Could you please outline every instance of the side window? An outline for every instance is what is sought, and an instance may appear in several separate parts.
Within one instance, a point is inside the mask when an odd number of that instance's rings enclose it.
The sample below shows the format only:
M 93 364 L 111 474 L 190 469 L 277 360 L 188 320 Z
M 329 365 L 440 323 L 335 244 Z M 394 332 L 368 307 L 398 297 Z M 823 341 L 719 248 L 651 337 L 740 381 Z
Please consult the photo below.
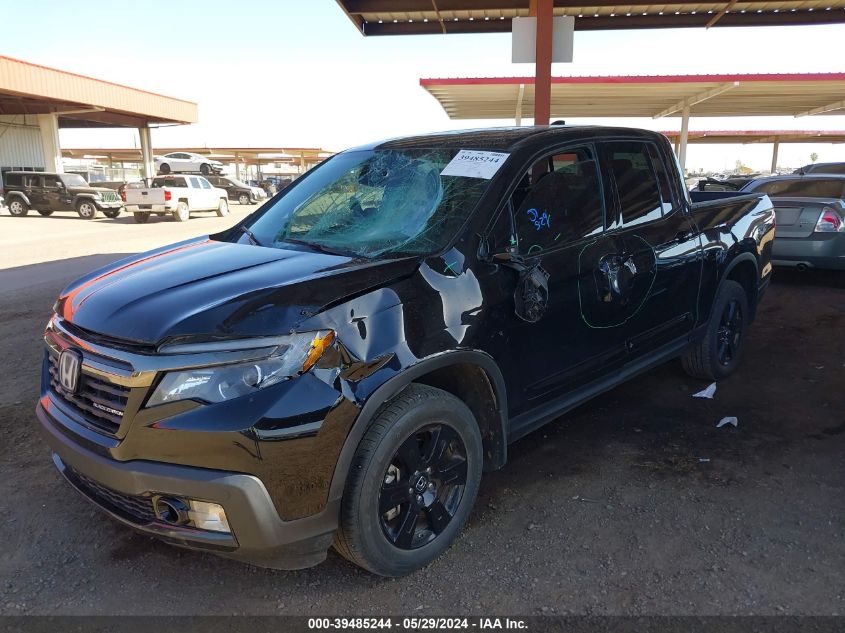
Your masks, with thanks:
M 193 188 L 201 188 L 201 185 L 198 178 L 196 177 L 190 177 L 190 186 Z
M 607 164 L 614 180 L 622 218 L 622 226 L 628 226 L 652 221 L 662 217 L 663 204 L 658 183 L 649 155 L 647 143 L 633 141 L 604 143 Z
M 60 187 L 60 179 L 56 176 L 44 176 L 44 187 L 47 188 L 56 189 Z
M 22 186 L 22 176 L 18 174 L 4 174 L 4 178 L 6 186 Z
M 599 233 L 604 229 L 604 217 L 599 176 L 595 157 L 589 148 L 581 147 L 572 149 L 540 159 L 525 172 L 512 196 L 514 218 L 519 250 L 523 254 L 534 254 Z
M 200 184 L 203 189 L 211 189 L 213 188 L 209 182 L 206 179 L 202 178 L 197 179 L 199 180 Z
M 649 156 L 658 180 L 660 195 L 662 201 L 663 215 L 667 214 L 671 212 L 673 207 L 673 200 L 677 193 L 672 186 L 667 169 L 659 154 L 655 145 L 649 143 L 648 148 Z

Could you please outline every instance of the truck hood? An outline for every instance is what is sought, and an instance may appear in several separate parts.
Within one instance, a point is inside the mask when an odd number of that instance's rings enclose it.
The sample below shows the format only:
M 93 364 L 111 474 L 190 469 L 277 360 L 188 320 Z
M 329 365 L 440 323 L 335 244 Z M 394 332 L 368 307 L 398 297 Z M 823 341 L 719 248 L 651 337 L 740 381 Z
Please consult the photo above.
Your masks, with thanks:
M 376 261 L 305 251 L 271 248 L 217 241 L 204 237 L 180 243 L 122 260 L 79 279 L 62 291 L 56 305 L 56 312 L 63 319 L 81 328 L 106 336 L 142 344 L 156 345 L 167 339 L 187 337 L 196 340 L 285 334 L 297 328 L 298 324 L 325 308 L 346 298 L 412 273 L 420 263 L 418 258 Z

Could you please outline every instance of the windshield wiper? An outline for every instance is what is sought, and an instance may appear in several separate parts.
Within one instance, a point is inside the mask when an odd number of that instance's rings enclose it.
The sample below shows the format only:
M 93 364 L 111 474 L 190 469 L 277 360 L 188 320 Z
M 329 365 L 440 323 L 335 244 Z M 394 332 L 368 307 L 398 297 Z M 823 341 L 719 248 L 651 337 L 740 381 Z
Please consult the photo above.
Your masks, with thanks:
M 280 241 L 289 243 L 298 244 L 322 253 L 351 257 L 359 257 L 361 256 L 353 252 L 336 249 L 333 249 L 317 243 L 313 243 L 308 241 L 290 237 L 285 237 Z
M 254 245 L 261 246 L 261 244 L 254 234 L 249 228 L 242 224 L 239 228 L 240 228 L 241 232 L 247 236 L 250 242 Z

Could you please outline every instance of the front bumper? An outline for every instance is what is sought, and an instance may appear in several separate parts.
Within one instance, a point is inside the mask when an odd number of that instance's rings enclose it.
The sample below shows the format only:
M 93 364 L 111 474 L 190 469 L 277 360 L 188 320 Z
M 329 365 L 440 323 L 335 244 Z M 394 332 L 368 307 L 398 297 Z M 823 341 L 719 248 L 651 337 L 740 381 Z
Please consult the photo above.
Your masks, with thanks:
M 179 546 L 210 552 L 260 566 L 281 569 L 298 569 L 313 566 L 324 560 L 337 525 L 339 501 L 331 502 L 319 513 L 302 519 L 282 521 L 264 484 L 253 475 L 142 460 L 118 461 L 91 451 L 72 439 L 66 430 L 73 420 L 63 420 L 64 413 L 43 399 L 36 407 L 36 413 L 58 469 L 77 491 L 116 520 L 136 530 Z M 224 507 L 232 533 L 217 532 L 167 524 L 152 515 L 152 499 L 156 494 L 201 500 L 219 504 Z M 144 511 L 144 502 L 149 502 L 149 511 Z
M 98 209 L 103 210 L 119 209 L 124 206 L 123 202 L 119 200 L 106 202 L 102 201 L 94 200 L 94 202 Z

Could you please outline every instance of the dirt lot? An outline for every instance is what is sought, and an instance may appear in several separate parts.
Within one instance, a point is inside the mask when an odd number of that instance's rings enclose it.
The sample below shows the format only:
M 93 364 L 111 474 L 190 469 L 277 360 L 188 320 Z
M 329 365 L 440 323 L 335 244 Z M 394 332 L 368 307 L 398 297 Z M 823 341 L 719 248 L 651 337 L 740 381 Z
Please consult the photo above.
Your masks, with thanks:
M 690 397 L 704 385 L 688 378 L 671 362 L 603 396 L 513 445 L 507 467 L 484 478 L 478 505 L 463 535 L 445 556 L 417 574 L 401 580 L 385 580 L 363 573 L 332 553 L 322 566 L 301 572 L 274 572 L 169 547 L 109 522 L 61 481 L 39 436 L 33 411 L 37 393 L 42 329 L 57 291 L 76 275 L 117 256 L 229 225 L 234 218 L 134 224 L 130 220 L 85 222 L 69 218 L 0 218 L 0 376 L 0 469 L 0 544 L 0 613 L 11 614 L 403 614 L 845 614 L 845 334 L 845 274 L 779 272 L 751 332 L 744 362 L 737 374 L 720 384 L 713 402 Z M 726 414 L 739 417 L 739 428 L 715 426 Z

